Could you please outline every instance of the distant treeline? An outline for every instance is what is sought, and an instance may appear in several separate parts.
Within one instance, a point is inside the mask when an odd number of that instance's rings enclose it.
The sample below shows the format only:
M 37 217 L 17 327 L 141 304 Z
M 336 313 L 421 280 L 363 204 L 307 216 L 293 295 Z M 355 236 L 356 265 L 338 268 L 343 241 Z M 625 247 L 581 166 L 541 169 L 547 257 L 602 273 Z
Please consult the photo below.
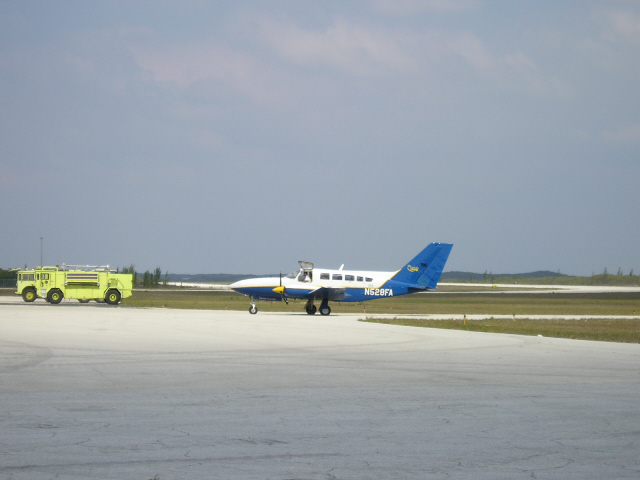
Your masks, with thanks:
M 486 272 L 482 274 L 470 272 L 461 272 L 457 271 L 449 272 L 443 272 L 440 280 L 450 280 L 452 279 L 474 281 L 491 281 L 491 278 L 496 279 L 505 278 L 509 279 L 516 278 L 538 278 L 561 277 L 567 277 L 568 275 L 557 272 L 548 271 L 538 271 L 526 273 L 512 274 L 494 274 L 490 272 Z
M 620 268 L 617 274 L 609 274 L 606 268 L 602 274 L 594 274 L 591 276 L 571 276 L 557 272 L 545 271 L 540 271 L 517 274 L 495 274 L 488 272 L 481 274 L 469 272 L 444 272 L 440 280 L 458 283 L 514 283 L 534 285 L 557 285 L 610 286 L 640 286 L 640 276 L 634 275 L 633 270 L 625 275 Z
M 0 268 L 0 279 L 17 279 L 17 272 L 3 269 Z
M 266 276 L 271 276 L 278 277 L 280 274 L 267 274 L 263 275 L 247 274 L 228 274 L 223 273 L 219 274 L 169 274 L 169 281 L 174 282 L 197 283 L 232 283 L 243 279 L 263 277 Z

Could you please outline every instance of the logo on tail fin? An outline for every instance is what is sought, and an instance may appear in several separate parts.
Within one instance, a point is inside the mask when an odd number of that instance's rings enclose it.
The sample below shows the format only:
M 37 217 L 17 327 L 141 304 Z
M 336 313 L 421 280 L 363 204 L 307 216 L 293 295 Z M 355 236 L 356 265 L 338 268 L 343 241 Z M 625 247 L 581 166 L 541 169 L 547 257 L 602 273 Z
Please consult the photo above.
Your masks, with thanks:
M 415 272 L 419 271 L 419 267 L 414 267 L 409 264 L 407 266 L 407 270 L 410 272 Z

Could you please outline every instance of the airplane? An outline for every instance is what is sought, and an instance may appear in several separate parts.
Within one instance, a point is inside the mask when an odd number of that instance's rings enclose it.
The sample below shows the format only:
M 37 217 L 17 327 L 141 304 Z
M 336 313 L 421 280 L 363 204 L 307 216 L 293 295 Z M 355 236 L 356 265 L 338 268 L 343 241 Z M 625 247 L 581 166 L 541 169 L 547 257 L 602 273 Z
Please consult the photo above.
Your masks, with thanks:
M 317 299 L 321 302 L 319 309 L 321 315 L 328 315 L 332 312 L 328 302 L 359 302 L 433 290 L 437 285 L 453 245 L 446 243 L 431 243 L 414 258 L 399 270 L 394 272 L 354 271 L 343 270 L 344 264 L 337 270 L 315 268 L 312 262 L 299 261 L 300 269 L 282 277 L 266 277 L 241 280 L 229 285 L 232 290 L 250 297 L 251 301 L 249 312 L 255 315 L 258 311 L 255 300 L 285 301 L 288 305 L 288 299 L 306 299 L 305 312 L 313 316 L 318 310 L 314 304 Z

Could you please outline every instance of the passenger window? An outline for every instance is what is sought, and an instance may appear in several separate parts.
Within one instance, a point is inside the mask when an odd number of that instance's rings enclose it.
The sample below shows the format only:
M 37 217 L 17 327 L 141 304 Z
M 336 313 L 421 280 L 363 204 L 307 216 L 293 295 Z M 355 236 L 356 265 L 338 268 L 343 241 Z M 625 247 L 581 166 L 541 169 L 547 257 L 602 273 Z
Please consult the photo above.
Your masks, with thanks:
M 354 281 L 355 279 L 356 278 L 352 275 L 345 275 L 345 281 Z
M 358 275 L 357 280 L 358 282 L 362 282 L 363 281 L 363 277 L 359 276 Z
M 373 280 L 372 278 L 368 277 L 366 277 L 365 280 L 367 282 L 372 282 Z
M 334 274 L 332 277 L 333 280 L 342 280 L 342 275 L 340 274 Z
M 321 273 L 320 278 L 322 280 L 328 280 L 330 279 L 330 275 L 327 273 Z

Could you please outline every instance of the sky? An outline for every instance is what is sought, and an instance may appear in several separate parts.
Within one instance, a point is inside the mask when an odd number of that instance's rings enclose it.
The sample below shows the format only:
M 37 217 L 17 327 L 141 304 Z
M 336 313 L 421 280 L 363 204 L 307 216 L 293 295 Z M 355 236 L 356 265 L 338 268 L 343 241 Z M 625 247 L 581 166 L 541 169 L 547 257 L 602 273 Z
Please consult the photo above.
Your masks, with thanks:
M 264 273 L 295 270 L 300 259 L 325 268 L 396 270 L 432 241 L 455 244 L 444 271 L 515 273 L 548 270 L 575 275 L 640 271 L 640 1 L 361 0 L 345 1 L 65 1 L 1 0 L 0 13 L 0 268 L 39 265 L 41 239 L 44 264 L 135 265 L 137 271 L 157 268 L 173 273 Z

